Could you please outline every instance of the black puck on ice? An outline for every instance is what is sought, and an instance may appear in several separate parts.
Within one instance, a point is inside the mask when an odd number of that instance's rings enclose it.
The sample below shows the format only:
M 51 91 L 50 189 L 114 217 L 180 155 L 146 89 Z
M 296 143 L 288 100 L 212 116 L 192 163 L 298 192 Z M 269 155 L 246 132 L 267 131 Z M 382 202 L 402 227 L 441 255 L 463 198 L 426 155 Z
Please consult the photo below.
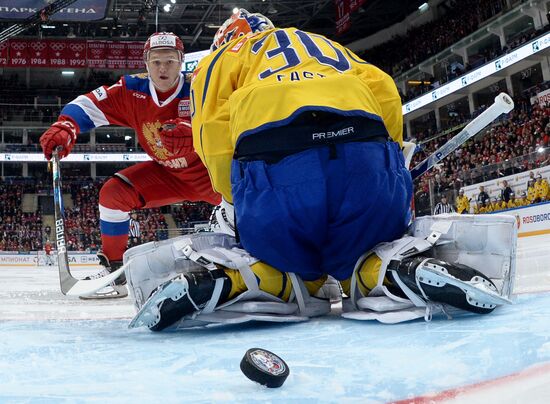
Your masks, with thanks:
M 289 374 L 289 368 L 283 359 L 271 352 L 260 348 L 250 348 L 245 354 L 241 361 L 240 366 L 243 373 L 251 380 L 267 387 L 272 388 L 281 387 L 285 381 Z

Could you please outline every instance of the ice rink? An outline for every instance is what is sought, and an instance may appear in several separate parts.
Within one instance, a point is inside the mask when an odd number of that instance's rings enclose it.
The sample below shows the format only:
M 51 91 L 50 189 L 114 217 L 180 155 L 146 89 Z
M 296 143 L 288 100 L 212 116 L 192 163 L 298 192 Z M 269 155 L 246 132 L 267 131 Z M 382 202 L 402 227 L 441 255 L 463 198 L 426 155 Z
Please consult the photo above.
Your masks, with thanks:
M 515 305 L 499 308 L 488 316 L 468 316 L 451 320 L 439 317 L 430 322 L 418 321 L 397 325 L 387 325 L 340 319 L 337 306 L 331 316 L 299 324 L 281 325 L 257 323 L 206 330 L 191 330 L 175 333 L 152 333 L 146 329 L 128 330 L 127 325 L 134 312 L 130 299 L 98 302 L 65 297 L 59 291 L 57 269 L 52 267 L 0 267 L 0 403 L 87 402 L 177 403 L 184 402 L 278 402 L 286 403 L 343 402 L 369 403 L 373 402 L 550 403 L 550 235 L 519 239 Z M 265 348 L 283 357 L 290 367 L 290 376 L 281 389 L 267 389 L 251 382 L 240 372 L 239 363 L 246 350 L 253 347 Z M 83 275 L 86 271 L 77 269 L 74 273 Z

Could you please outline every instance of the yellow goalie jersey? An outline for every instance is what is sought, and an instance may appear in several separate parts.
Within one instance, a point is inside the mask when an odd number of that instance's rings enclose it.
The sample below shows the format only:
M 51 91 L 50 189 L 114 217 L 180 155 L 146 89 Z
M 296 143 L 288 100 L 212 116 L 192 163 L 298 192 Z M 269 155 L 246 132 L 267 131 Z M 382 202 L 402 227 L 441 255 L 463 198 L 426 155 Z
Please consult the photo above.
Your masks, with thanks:
M 365 117 L 382 122 L 392 139 L 402 145 L 403 130 L 401 102 L 397 89 L 391 77 L 376 67 L 367 63 L 346 48 L 322 36 L 305 32 L 294 28 L 270 30 L 237 38 L 201 60 L 195 71 L 191 87 L 191 109 L 194 147 L 209 171 L 214 189 L 222 194 L 227 201 L 232 202 L 230 176 L 231 164 L 237 142 L 241 136 L 287 125 L 300 113 L 307 110 L 320 110 L 351 117 Z

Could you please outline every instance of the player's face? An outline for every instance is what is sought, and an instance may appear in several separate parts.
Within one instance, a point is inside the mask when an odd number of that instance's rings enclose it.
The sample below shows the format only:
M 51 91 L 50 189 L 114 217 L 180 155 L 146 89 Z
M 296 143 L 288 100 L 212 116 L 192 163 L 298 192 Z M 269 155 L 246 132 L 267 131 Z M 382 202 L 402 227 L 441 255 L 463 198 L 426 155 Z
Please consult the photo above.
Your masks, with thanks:
M 160 49 L 158 50 L 153 50 L 148 53 L 147 65 L 149 74 L 156 88 L 161 91 L 166 91 L 172 88 L 178 81 L 182 67 L 182 63 L 179 52 L 175 50 L 165 49 Z

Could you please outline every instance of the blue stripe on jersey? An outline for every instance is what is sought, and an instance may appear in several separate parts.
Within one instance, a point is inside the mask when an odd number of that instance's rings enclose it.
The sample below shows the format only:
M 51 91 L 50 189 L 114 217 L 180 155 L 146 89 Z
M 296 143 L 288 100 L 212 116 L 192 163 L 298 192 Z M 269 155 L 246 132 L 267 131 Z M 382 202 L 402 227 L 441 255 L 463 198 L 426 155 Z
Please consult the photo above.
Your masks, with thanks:
M 100 220 L 100 230 L 103 235 L 112 236 L 128 235 L 130 219 L 123 222 L 109 222 L 104 220 Z
M 323 111 L 332 113 L 343 116 L 354 117 L 361 116 L 373 120 L 383 122 L 382 118 L 375 114 L 369 113 L 363 110 L 342 110 L 329 107 L 315 106 L 305 106 L 298 109 L 285 119 L 273 122 L 269 122 L 253 129 L 246 131 L 239 135 L 237 142 L 237 145 L 240 140 L 247 136 L 269 129 L 288 125 L 293 120 L 301 113 L 307 111 Z
M 62 109 L 60 115 L 67 115 L 74 119 L 78 125 L 81 133 L 87 132 L 96 127 L 93 122 L 86 113 L 83 108 L 75 104 L 69 103 Z
M 208 67 L 203 92 L 203 96 L 201 102 L 201 106 L 203 106 L 205 101 L 206 96 L 211 75 L 215 64 L 220 57 L 225 51 L 227 48 L 228 44 L 226 44 L 224 48 L 218 49 L 218 53 L 213 59 Z
M 186 82 L 185 81 L 180 91 L 177 96 L 177 98 L 188 98 L 190 95 L 190 83 Z M 185 77 L 182 77 L 183 80 L 185 80 Z
M 368 62 L 364 61 L 360 59 L 358 59 L 346 48 L 344 48 L 348 56 L 355 62 L 361 64 L 371 64 Z
M 124 77 L 126 88 L 129 90 L 138 91 L 142 93 L 146 94 L 150 96 L 151 94 L 149 88 L 149 78 L 143 78 L 130 75 L 125 75 Z

